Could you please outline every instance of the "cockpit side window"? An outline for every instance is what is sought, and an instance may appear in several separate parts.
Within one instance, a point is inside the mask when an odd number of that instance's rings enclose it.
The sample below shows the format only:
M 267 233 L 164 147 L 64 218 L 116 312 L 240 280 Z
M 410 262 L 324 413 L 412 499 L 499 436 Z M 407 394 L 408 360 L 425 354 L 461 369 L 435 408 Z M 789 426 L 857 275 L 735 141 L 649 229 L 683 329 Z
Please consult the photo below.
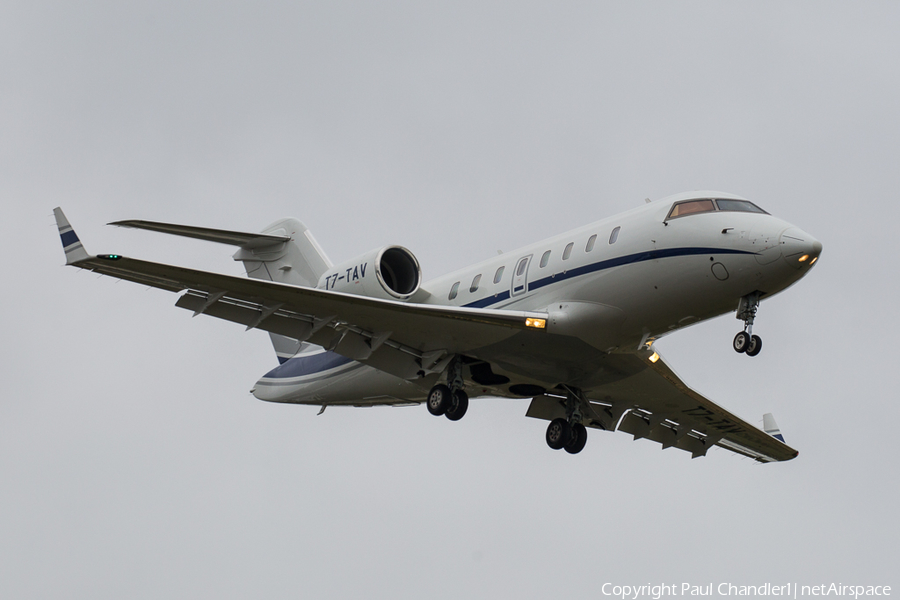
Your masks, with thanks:
M 744 200 L 718 199 L 716 201 L 719 211 L 751 212 L 752 213 L 769 214 L 751 202 Z
M 678 203 L 673 206 L 667 218 L 670 219 L 688 215 L 716 211 L 715 203 L 710 199 L 702 199 L 700 200 L 692 200 Z

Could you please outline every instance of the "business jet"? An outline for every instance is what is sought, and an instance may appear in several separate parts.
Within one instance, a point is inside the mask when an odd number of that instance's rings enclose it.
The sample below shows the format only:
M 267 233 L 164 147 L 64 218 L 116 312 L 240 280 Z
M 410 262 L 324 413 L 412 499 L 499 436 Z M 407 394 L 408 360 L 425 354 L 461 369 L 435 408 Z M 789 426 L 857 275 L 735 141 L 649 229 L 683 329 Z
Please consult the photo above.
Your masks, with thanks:
M 658 339 L 682 328 L 732 311 L 744 325 L 732 341 L 734 350 L 751 358 L 761 353 L 762 339 L 752 331 L 761 301 L 783 291 L 806 275 L 819 258 L 823 245 L 807 233 L 735 194 L 706 191 L 678 194 L 495 257 L 424 283 L 418 259 L 404 246 L 386 245 L 334 266 L 304 224 L 294 219 L 280 219 L 258 234 L 139 220 L 118 221 L 113 224 L 237 246 L 233 259 L 243 263 L 249 279 L 135 259 L 116 254 L 89 255 L 60 208 L 54 211 L 68 265 L 178 293 L 177 307 L 269 332 L 280 364 L 261 377 L 251 391 L 258 400 L 326 406 L 425 405 L 430 413 L 456 422 L 466 414 L 471 397 L 531 398 L 526 416 L 549 421 L 544 439 L 550 448 L 576 454 L 585 447 L 588 428 L 622 432 L 703 457 L 713 445 L 764 462 L 790 460 L 799 454 L 785 442 L 771 413 L 765 414 L 762 431 L 686 386 L 653 346 Z

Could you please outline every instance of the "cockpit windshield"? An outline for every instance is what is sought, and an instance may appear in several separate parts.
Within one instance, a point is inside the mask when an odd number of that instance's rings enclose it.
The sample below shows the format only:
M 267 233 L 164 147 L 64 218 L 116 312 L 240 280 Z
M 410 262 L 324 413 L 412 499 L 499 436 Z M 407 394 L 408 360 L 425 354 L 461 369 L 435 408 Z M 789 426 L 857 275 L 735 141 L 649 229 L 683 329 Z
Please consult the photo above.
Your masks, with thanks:
M 703 200 L 692 200 L 675 204 L 669 214 L 668 218 L 672 218 L 706 212 L 712 212 L 716 210 L 715 206 L 712 200 L 705 199 Z
M 769 214 L 751 202 L 745 200 L 723 199 L 696 199 L 681 202 L 674 204 L 666 220 L 689 215 L 703 213 L 722 211 L 737 212 L 747 212 L 765 214 Z
M 726 211 L 747 212 L 765 214 L 769 214 L 751 202 L 744 200 L 721 199 L 717 199 L 716 202 L 720 211 Z

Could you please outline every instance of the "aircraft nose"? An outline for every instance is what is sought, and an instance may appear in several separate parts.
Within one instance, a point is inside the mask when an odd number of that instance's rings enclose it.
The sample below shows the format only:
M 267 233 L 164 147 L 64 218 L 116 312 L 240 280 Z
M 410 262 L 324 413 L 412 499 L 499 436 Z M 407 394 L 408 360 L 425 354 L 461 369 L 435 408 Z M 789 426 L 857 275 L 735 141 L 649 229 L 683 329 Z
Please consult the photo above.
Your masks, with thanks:
M 789 265 L 797 269 L 808 268 L 812 266 L 817 260 L 823 248 L 822 244 L 811 235 L 796 227 L 790 227 L 781 233 L 780 244 L 783 258 Z

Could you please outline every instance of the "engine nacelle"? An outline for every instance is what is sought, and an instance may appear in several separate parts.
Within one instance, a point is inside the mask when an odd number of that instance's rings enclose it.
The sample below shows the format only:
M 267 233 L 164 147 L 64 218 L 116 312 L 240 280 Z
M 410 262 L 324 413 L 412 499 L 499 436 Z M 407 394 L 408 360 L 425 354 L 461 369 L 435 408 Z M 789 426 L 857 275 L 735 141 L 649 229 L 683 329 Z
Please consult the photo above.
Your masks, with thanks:
M 387 246 L 366 253 L 354 259 L 330 268 L 319 280 L 317 288 L 364 296 L 395 300 L 407 300 L 419 289 L 422 277 L 419 262 L 409 250 L 400 246 Z

